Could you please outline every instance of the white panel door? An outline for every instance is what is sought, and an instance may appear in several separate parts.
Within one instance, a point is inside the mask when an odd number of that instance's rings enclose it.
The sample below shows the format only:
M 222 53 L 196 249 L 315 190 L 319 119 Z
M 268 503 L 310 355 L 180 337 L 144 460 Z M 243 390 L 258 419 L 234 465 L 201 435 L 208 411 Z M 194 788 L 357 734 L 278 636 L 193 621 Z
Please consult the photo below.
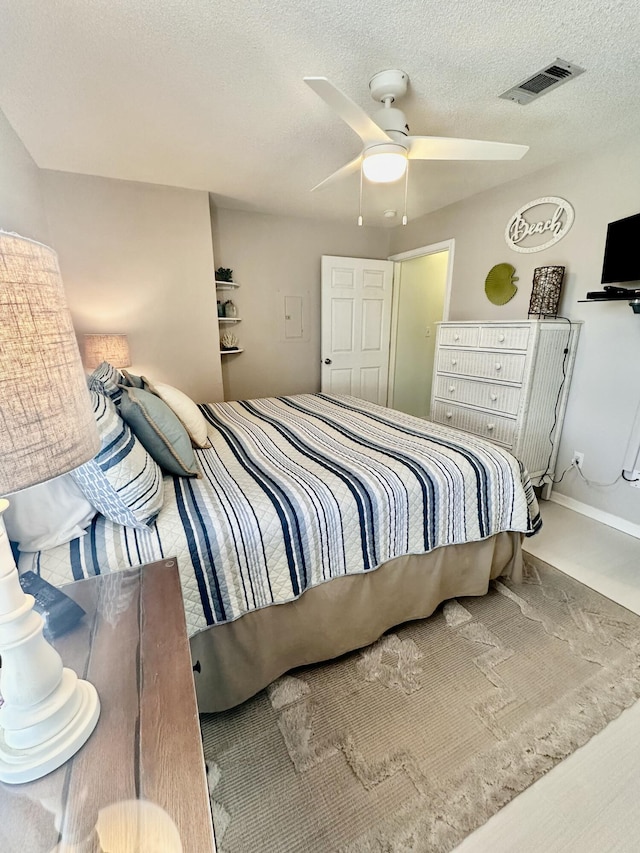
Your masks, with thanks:
M 388 378 L 393 262 L 379 260 L 330 256 L 322 256 L 321 361 L 321 386 L 323 393 L 348 394 L 386 406 Z

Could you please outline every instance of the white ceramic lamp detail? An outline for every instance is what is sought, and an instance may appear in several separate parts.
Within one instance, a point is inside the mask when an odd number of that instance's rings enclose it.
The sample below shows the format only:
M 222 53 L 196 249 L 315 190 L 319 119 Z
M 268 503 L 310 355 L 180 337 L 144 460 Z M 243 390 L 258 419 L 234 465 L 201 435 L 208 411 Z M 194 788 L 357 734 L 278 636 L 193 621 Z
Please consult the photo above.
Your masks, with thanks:
M 92 458 L 99 448 L 99 439 L 55 252 L 44 245 L 0 231 L 0 495 L 7 495 L 66 473 Z M 43 620 L 33 609 L 33 598 L 23 593 L 1 515 L 9 503 L 0 497 L 0 693 L 4 701 L 0 711 L 0 781 L 12 783 L 28 782 L 52 771 L 69 759 L 86 741 L 97 723 L 100 705 L 95 688 L 63 665 L 59 655 L 43 637 Z

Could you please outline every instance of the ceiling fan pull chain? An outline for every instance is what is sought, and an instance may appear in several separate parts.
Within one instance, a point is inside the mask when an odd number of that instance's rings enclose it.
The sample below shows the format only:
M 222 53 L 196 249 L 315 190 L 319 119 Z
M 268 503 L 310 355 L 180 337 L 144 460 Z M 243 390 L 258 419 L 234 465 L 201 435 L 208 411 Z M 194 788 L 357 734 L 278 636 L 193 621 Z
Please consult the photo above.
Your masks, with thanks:
M 362 162 L 360 165 L 360 174 L 359 197 L 359 207 L 358 226 L 363 226 L 362 206 L 363 186 L 363 175 Z
M 408 222 L 407 211 L 408 184 L 409 162 L 407 159 L 407 164 L 405 174 L 404 202 L 404 211 L 402 219 L 402 225 L 406 226 Z

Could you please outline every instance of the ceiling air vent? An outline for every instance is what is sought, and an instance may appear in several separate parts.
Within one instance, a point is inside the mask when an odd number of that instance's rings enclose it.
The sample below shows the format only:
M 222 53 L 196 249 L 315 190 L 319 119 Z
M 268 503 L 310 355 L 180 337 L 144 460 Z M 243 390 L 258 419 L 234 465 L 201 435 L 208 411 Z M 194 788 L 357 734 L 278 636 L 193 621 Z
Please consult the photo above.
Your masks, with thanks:
M 524 105 L 579 75 L 584 72 L 584 69 L 574 64 L 558 58 L 555 62 L 534 74 L 516 86 L 503 93 L 499 97 Z

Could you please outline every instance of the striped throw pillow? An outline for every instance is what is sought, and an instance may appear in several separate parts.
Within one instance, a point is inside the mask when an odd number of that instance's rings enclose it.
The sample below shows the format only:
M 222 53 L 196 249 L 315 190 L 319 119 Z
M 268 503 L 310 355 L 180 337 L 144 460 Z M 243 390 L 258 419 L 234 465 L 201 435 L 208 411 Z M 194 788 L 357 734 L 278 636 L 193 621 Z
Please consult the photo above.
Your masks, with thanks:
M 114 402 L 106 395 L 90 390 L 95 416 L 101 440 L 101 449 L 93 459 L 71 472 L 86 498 L 102 515 L 114 522 L 129 527 L 144 529 L 155 518 L 162 506 L 164 496 L 162 471 L 120 416 Z
M 120 370 L 104 360 L 87 378 L 89 389 L 99 394 L 107 395 L 117 405 L 120 400 L 122 392 L 119 386 L 125 382 L 124 374 Z

